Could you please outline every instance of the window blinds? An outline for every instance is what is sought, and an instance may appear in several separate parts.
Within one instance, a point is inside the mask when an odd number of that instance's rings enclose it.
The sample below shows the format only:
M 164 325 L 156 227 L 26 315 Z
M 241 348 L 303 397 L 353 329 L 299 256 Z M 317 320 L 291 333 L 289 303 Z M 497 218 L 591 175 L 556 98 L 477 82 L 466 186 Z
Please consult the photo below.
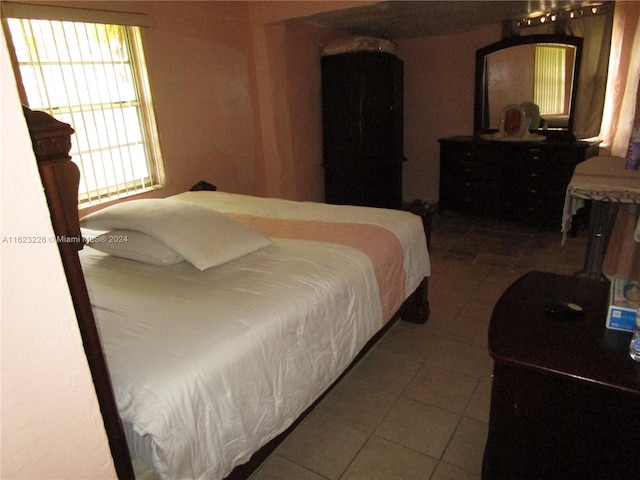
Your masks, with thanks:
M 107 23 L 112 21 L 138 24 L 149 17 L 136 14 L 14 4 L 3 4 L 4 23 L 8 28 L 17 66 L 16 72 L 30 108 L 43 110 L 74 127 L 75 133 L 71 156 L 82 172 L 79 190 L 80 203 L 86 205 L 146 191 L 161 186 L 163 179 L 163 169 L 139 30 L 137 26 Z M 70 21 L 71 16 L 85 21 Z

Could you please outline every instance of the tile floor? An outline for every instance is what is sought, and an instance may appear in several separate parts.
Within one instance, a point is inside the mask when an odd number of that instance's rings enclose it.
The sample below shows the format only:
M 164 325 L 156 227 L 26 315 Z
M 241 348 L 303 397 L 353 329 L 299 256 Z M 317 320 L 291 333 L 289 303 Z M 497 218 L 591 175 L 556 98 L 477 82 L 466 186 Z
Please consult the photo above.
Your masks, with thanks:
M 252 480 L 414 480 L 480 480 L 483 451 L 487 433 L 492 364 L 487 347 L 487 330 L 493 306 L 505 288 L 527 271 L 540 270 L 571 274 L 581 269 L 586 245 L 586 236 L 581 232 L 562 248 L 560 232 L 542 232 L 530 228 L 449 214 L 437 215 L 434 221 L 431 246 L 432 274 L 429 294 L 432 314 L 425 326 L 397 322 L 380 341 L 325 398 L 252 476 Z

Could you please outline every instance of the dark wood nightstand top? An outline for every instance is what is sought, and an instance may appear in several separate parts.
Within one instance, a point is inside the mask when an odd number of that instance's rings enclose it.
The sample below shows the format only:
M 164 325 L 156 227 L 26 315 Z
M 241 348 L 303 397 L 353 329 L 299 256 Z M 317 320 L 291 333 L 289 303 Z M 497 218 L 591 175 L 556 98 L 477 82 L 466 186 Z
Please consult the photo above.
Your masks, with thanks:
M 640 363 L 635 362 L 628 356 L 628 348 L 632 333 L 610 330 L 605 327 L 608 304 L 609 283 L 600 281 L 542 272 L 530 272 L 511 285 L 495 306 L 489 330 L 489 350 L 494 361 L 525 366 L 538 370 L 629 392 L 640 396 Z M 576 303 L 583 307 L 585 315 L 572 319 L 562 319 L 545 314 L 544 310 L 546 303 L 559 301 Z

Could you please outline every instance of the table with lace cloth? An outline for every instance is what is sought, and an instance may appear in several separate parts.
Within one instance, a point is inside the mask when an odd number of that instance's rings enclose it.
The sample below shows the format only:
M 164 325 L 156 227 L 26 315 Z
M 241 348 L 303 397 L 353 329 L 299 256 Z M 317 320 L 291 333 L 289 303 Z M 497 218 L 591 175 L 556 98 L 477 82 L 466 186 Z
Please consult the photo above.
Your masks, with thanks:
M 624 169 L 626 159 L 612 156 L 597 156 L 589 159 L 577 165 L 566 192 L 562 222 L 563 246 L 566 241 L 571 225 L 572 216 L 589 201 L 593 202 L 591 206 L 589 235 L 584 267 L 581 273 L 590 278 L 602 278 L 602 264 L 617 211 L 620 204 L 640 204 L 640 170 L 629 171 Z M 635 227 L 634 238 L 636 242 L 640 242 L 640 219 Z

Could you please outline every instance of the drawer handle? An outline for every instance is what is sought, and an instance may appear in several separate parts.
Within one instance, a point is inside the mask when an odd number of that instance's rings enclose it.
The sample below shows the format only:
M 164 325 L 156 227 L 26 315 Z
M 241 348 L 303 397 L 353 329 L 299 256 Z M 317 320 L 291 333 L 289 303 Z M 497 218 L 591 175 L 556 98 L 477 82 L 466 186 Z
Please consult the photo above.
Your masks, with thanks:
M 530 189 L 530 193 L 534 193 L 533 194 L 537 193 L 537 190 L 535 189 Z
M 531 173 L 530 176 L 532 178 L 537 178 L 539 175 L 536 173 Z

